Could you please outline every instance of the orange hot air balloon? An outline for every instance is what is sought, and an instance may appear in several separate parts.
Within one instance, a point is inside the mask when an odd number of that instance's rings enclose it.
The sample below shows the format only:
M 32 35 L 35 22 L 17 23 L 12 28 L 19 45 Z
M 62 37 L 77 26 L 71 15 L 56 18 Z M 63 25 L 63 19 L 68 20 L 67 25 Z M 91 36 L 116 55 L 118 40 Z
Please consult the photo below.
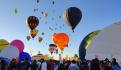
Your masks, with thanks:
M 57 46 L 58 47 L 59 47 L 62 52 L 67 45 L 68 45 L 69 41 L 69 36 L 65 33 L 57 33 L 59 34 L 54 33 L 53 36 L 53 41 Z

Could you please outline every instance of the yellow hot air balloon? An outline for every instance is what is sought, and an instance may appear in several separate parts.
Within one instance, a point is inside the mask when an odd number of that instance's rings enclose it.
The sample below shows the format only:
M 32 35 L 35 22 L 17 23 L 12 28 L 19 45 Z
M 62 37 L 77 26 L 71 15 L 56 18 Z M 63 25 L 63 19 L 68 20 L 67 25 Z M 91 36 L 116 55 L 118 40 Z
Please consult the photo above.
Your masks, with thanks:
M 33 39 L 38 33 L 38 30 L 34 29 L 35 30 L 30 30 L 30 34 Z
M 0 39 L 0 50 L 2 50 L 8 46 L 9 44 L 9 42 L 3 39 Z

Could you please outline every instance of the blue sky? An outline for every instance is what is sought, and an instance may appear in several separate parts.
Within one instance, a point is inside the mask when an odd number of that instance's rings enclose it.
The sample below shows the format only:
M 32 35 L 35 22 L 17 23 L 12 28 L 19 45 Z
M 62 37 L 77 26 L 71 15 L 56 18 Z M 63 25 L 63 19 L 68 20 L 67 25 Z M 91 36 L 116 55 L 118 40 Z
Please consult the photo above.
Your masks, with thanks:
M 82 39 L 89 33 L 93 31 L 102 29 L 105 27 L 106 27 L 115 22 L 117 22 L 121 20 L 121 14 L 120 16 L 121 11 L 120 4 L 121 4 L 121 0 L 54 0 L 56 4 L 52 5 L 52 0 L 40 0 L 40 1 L 37 5 L 36 0 L 0 0 L 0 39 L 5 39 L 9 41 L 10 42 L 15 39 L 19 39 L 23 41 L 25 45 L 25 47 L 24 51 L 30 53 L 30 49 L 35 55 L 39 51 L 44 54 L 50 54 L 48 50 L 48 45 L 52 43 L 53 43 L 52 38 L 52 34 L 55 33 L 64 32 L 70 35 L 70 38 L 69 47 L 64 49 L 63 56 L 68 55 L 73 56 L 75 53 L 78 54 L 78 49 Z M 59 16 L 63 16 L 64 11 L 70 7 L 78 7 L 82 12 L 82 19 L 75 29 L 75 30 L 74 34 L 71 29 L 64 20 L 63 17 L 60 19 L 59 20 Z M 37 35 L 35 39 L 32 39 L 29 41 L 26 40 L 26 36 L 30 35 L 29 34 L 29 29 L 26 23 L 26 20 L 28 16 L 36 16 L 39 18 L 41 17 L 39 25 L 36 29 L 40 30 L 39 31 L 39 34 Z M 48 17 L 44 17 L 41 13 L 42 11 L 44 12 L 48 12 Z M 39 36 L 43 37 L 43 40 L 40 44 L 38 41 L 38 37 L 41 37 Z M 48 27 L 56 28 L 58 29 L 53 31 L 48 28 Z M 14 13 L 14 9 L 17 8 L 18 12 L 17 14 Z M 38 11 L 35 12 L 32 10 L 36 8 L 38 8 Z M 61 26 L 64 24 L 64 27 L 60 28 L 58 27 Z M 42 36 L 41 33 L 43 32 L 46 34 Z M 55 54 L 53 56 L 57 57 L 59 56 Z M 55 12 L 52 11 L 55 10 Z M 54 20 L 51 19 L 54 18 Z M 47 24 L 44 23 L 47 22 Z M 55 25 L 58 24 L 58 26 Z

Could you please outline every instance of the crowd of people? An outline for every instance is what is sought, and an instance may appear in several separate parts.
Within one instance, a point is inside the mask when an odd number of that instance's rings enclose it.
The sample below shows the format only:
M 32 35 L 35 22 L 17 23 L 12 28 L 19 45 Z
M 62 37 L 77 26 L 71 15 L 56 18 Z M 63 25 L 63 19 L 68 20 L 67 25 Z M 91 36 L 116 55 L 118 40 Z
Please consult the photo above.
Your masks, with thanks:
M 21 60 L 21 62 L 17 62 L 17 60 L 15 59 L 11 60 L 13 61 L 7 62 L 4 60 L 0 59 L 0 70 L 121 70 L 121 68 L 119 64 L 114 57 L 110 62 L 107 57 L 105 60 L 98 60 L 96 57 L 95 59 L 89 60 L 85 60 L 85 59 L 81 61 L 76 61 L 74 60 L 70 61 L 68 60 L 58 61 L 50 59 L 51 60 L 45 61 L 44 59 L 38 60 L 39 61 L 34 60 L 30 62 L 26 61 L 28 60 L 26 59 Z

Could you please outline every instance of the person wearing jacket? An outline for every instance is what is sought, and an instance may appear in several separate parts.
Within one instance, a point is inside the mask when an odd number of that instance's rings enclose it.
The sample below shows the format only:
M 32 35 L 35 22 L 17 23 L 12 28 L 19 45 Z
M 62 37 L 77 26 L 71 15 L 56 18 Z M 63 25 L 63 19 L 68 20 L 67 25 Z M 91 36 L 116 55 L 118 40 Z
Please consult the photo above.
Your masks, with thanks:
M 78 65 L 77 65 L 75 60 L 72 60 L 72 62 L 69 66 L 68 70 L 79 70 L 79 69 Z

